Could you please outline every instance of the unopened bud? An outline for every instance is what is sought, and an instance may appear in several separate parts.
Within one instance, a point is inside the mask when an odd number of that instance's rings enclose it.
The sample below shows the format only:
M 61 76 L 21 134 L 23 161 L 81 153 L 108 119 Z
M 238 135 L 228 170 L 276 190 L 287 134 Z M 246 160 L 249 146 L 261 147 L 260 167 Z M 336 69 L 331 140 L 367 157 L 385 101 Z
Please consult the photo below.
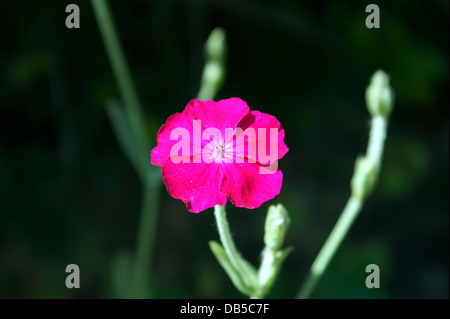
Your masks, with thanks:
M 269 207 L 265 223 L 265 229 L 264 242 L 266 246 L 271 249 L 277 250 L 282 246 L 286 232 L 288 228 L 290 223 L 290 219 L 288 215 L 287 210 L 280 203 L 276 206 L 273 205 Z
M 207 56 L 208 59 L 221 60 L 223 59 L 225 54 L 226 48 L 225 49 L 226 44 L 225 40 L 225 31 L 221 28 L 215 28 L 210 34 L 210 35 L 207 40 L 205 45 L 205 49 Z
M 384 117 L 388 116 L 391 110 L 393 102 L 393 94 L 389 82 L 389 76 L 383 71 L 379 70 L 374 73 L 371 79 L 370 84 L 366 90 L 366 103 L 368 107 L 370 113 L 374 116 L 380 115 Z

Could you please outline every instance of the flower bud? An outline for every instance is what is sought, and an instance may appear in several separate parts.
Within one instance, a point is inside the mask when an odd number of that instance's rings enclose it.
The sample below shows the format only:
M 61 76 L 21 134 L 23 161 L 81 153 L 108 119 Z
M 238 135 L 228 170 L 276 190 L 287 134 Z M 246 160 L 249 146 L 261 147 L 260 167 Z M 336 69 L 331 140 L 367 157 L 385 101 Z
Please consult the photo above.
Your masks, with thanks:
M 370 84 L 366 90 L 366 103 L 370 112 L 372 116 L 380 115 L 384 117 L 388 116 L 391 110 L 393 102 L 393 94 L 389 84 L 389 76 L 383 71 L 379 70 L 374 73 L 371 79 Z
M 273 205 L 269 207 L 265 223 L 265 229 L 264 242 L 266 246 L 271 249 L 277 250 L 282 246 L 286 232 L 290 223 L 290 219 L 286 210 L 280 203 L 276 206 Z
M 224 59 L 224 55 L 226 50 L 225 33 L 223 29 L 219 28 L 215 28 L 210 34 L 205 44 L 205 50 L 207 55 L 207 59 L 220 60 Z

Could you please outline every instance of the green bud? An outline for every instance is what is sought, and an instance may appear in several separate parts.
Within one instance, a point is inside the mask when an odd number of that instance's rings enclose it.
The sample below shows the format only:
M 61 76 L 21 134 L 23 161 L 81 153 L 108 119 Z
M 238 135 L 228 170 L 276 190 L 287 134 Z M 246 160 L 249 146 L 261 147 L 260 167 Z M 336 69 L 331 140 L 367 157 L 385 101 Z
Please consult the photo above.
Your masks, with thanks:
M 207 40 L 205 45 L 205 49 L 207 56 L 208 59 L 221 60 L 223 59 L 225 54 L 226 48 L 226 41 L 225 31 L 221 28 L 215 28 L 210 34 L 210 35 Z
M 369 112 L 374 116 L 380 115 L 384 117 L 388 116 L 392 108 L 393 100 L 393 94 L 389 84 L 389 76 L 383 71 L 379 70 L 374 73 L 371 79 L 370 84 L 366 90 L 366 103 L 368 107 Z
M 205 44 L 205 65 L 203 71 L 200 90 L 197 96 L 198 99 L 203 100 L 212 99 L 223 84 L 225 77 L 226 40 L 224 30 L 220 28 L 217 28 L 212 31 Z
M 268 248 L 276 250 L 282 246 L 286 232 L 290 223 L 290 219 L 288 215 L 287 210 L 280 204 L 276 205 L 278 206 L 271 205 L 268 210 L 265 225 L 264 243 Z
M 371 192 L 374 187 L 378 175 L 379 167 L 375 162 L 369 158 L 364 156 L 361 156 L 357 158 L 355 165 L 354 174 L 351 180 L 351 184 L 352 192 L 353 196 L 363 199 Z

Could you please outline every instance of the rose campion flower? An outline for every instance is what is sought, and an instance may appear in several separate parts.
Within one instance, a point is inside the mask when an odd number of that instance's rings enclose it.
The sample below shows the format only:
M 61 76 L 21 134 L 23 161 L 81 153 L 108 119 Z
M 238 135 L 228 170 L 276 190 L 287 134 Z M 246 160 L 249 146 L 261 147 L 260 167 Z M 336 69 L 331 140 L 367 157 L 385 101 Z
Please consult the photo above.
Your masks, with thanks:
M 255 208 L 278 195 L 281 189 L 283 176 L 278 167 L 278 160 L 286 154 L 288 149 L 284 141 L 285 132 L 279 121 L 272 115 L 250 110 L 246 102 L 238 98 L 230 98 L 216 102 L 211 100 L 203 101 L 195 99 L 190 101 L 182 113 L 176 113 L 170 116 L 157 132 L 157 146 L 151 151 L 151 163 L 161 167 L 163 180 L 170 195 L 183 201 L 189 211 L 197 213 L 216 205 L 225 205 L 228 198 L 236 207 Z

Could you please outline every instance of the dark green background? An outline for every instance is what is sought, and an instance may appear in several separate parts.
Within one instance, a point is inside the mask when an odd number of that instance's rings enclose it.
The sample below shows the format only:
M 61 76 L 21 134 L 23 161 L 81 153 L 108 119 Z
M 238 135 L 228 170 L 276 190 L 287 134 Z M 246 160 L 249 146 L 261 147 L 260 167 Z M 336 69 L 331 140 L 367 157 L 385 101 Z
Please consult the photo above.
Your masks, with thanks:
M 212 28 L 220 26 L 226 30 L 229 49 L 226 82 L 216 98 L 241 97 L 253 109 L 275 115 L 284 126 L 289 153 L 278 163 L 285 176 L 281 194 L 254 211 L 227 207 L 235 240 L 243 255 L 256 264 L 261 250 L 265 212 L 269 204 L 284 203 L 293 220 L 285 244 L 294 248 L 268 298 L 290 298 L 295 295 L 320 247 L 333 226 L 349 195 L 349 183 L 356 155 L 365 152 L 370 118 L 365 107 L 364 91 L 373 72 L 380 67 L 389 73 L 396 95 L 379 183 L 312 297 L 320 298 L 448 298 L 449 221 L 448 172 L 449 151 L 448 90 L 449 84 L 448 1 L 330 1 L 326 2 L 225 0 L 213 1 L 126 1 L 112 0 L 111 9 L 143 105 L 148 115 L 160 126 L 172 112 L 181 112 L 198 91 L 203 62 L 203 44 Z M 118 252 L 134 253 L 142 187 L 136 174 L 117 143 L 105 112 L 104 103 L 110 97 L 120 97 L 89 1 L 2 1 L 0 7 L 0 298 L 88 298 L 111 297 L 111 261 Z M 196 214 L 188 213 L 182 202 L 172 198 L 163 189 L 158 222 L 152 277 L 154 295 L 159 298 L 202 298 L 241 297 L 209 251 L 207 240 L 218 240 L 212 209 Z M 65 266 L 72 262 L 81 267 L 81 288 L 69 290 L 65 287 Z M 382 288 L 369 290 L 365 286 L 365 266 L 372 263 L 380 265 Z M 81 29 L 65 28 L 65 5 L 78 3 L 81 13 Z M 378 3 L 381 13 L 381 29 L 367 29 L 365 8 L 368 3 Z

